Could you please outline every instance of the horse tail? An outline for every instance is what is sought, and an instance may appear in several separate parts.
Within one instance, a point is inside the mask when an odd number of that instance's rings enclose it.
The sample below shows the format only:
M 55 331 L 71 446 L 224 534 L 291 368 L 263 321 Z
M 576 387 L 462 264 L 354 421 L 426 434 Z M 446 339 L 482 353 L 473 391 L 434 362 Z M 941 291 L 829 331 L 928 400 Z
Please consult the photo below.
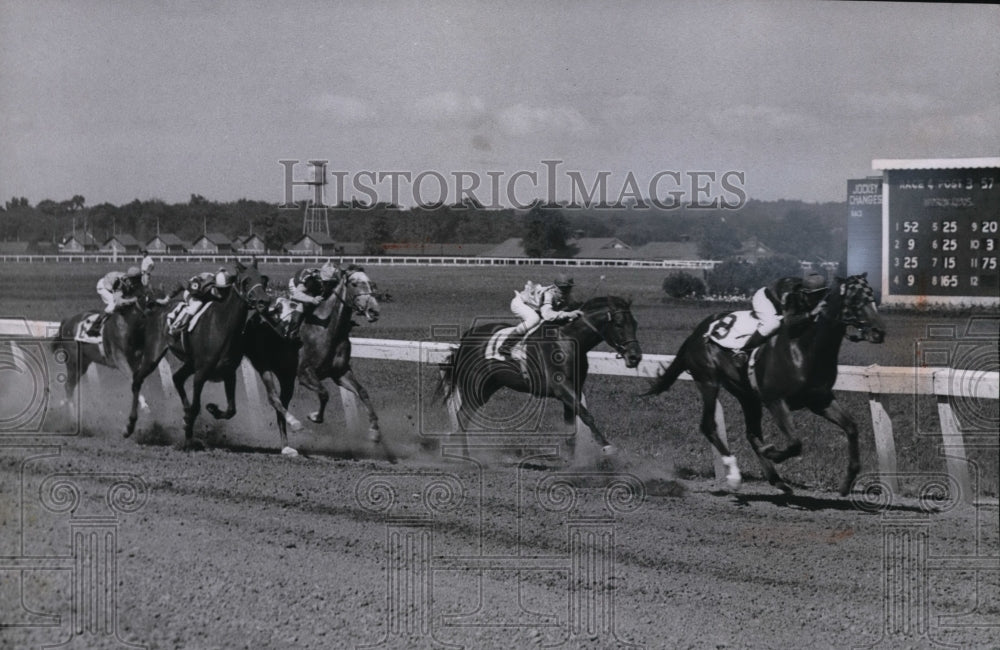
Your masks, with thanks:
M 641 395 L 646 396 L 659 394 L 669 389 L 683 372 L 687 369 L 685 361 L 688 344 L 686 340 L 671 363 L 666 368 L 662 368 L 656 377 L 649 384 L 649 388 Z

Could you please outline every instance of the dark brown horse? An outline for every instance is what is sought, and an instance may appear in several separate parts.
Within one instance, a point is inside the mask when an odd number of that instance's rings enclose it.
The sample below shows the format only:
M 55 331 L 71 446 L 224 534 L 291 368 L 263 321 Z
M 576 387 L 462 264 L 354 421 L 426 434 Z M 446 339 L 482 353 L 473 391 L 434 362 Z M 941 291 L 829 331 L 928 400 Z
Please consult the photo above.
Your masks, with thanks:
M 773 464 L 801 453 L 801 442 L 794 437 L 789 411 L 806 408 L 836 424 L 845 432 L 848 442 L 848 469 L 840 488 L 840 495 L 848 494 L 860 469 L 857 425 L 836 400 L 832 390 L 836 380 L 839 349 L 845 336 L 854 341 L 884 342 L 885 327 L 877 311 L 872 290 L 864 274 L 836 280 L 825 296 L 815 320 L 806 324 L 794 339 L 785 325 L 747 358 L 740 358 L 707 338 L 708 329 L 722 314 L 716 314 L 702 321 L 685 341 L 671 364 L 660 372 L 646 394 L 657 394 L 669 389 L 683 371 L 689 371 L 703 397 L 701 431 L 722 456 L 729 471 L 727 478 L 732 489 L 740 487 L 741 476 L 735 459 L 717 433 L 714 416 L 719 387 L 723 387 L 737 398 L 744 412 L 748 439 L 770 484 L 789 494 L 792 490 L 778 475 Z M 787 444 L 782 450 L 763 443 L 761 427 L 762 406 L 767 408 L 775 418 Z M 857 328 L 858 334 L 847 335 L 849 327 Z
M 300 385 L 316 393 L 319 399 L 319 409 L 308 416 L 313 423 L 323 423 L 329 395 L 322 382 L 327 378 L 357 396 L 366 409 L 369 420 L 368 438 L 374 444 L 381 443 L 391 461 L 393 456 L 382 440 L 378 418 L 367 392 L 355 376 L 350 364 L 351 349 L 350 332 L 355 324 L 351 318 L 355 315 L 364 316 L 369 323 L 379 318 L 379 305 L 373 293 L 373 284 L 361 266 L 350 265 L 341 269 L 335 286 L 329 296 L 320 303 L 312 313 L 306 316 L 298 334 L 302 342 L 298 360 L 298 379 Z
M 173 382 L 184 407 L 185 448 L 194 448 L 193 431 L 194 423 L 200 411 L 202 390 L 206 381 L 223 382 L 227 401 L 227 408 L 223 412 L 213 403 L 206 404 L 206 410 L 217 419 L 230 419 L 236 414 L 235 399 L 236 373 L 243 358 L 245 347 L 245 329 L 250 310 L 263 310 L 269 302 L 265 287 L 266 281 L 260 273 L 255 259 L 248 267 L 236 261 L 237 274 L 231 288 L 219 301 L 205 312 L 193 330 L 171 340 L 169 349 L 183 364 L 173 373 Z M 193 377 L 192 395 L 189 401 L 184 385 L 188 377 Z
M 108 318 L 103 327 L 101 344 L 74 341 L 79 322 L 98 312 L 90 311 L 69 317 L 61 322 L 57 339 L 53 343 L 53 350 L 65 350 L 67 359 L 66 402 L 71 407 L 78 383 L 92 363 L 119 369 L 131 377 L 132 398 L 130 411 L 124 433 L 126 437 L 134 433 L 140 402 L 145 410 L 149 408 L 141 394 L 141 388 L 146 378 L 157 366 L 167 348 L 168 337 L 164 323 L 168 308 L 156 302 L 151 294 L 144 292 L 137 296 L 134 302 L 121 308 Z
M 300 345 L 298 341 L 288 339 L 278 334 L 274 325 L 266 321 L 264 317 L 252 315 L 245 330 L 245 355 L 259 375 L 264 386 L 269 402 L 274 409 L 280 438 L 282 454 L 295 456 L 298 452 L 288 444 L 287 429 L 290 425 L 293 431 L 299 430 L 302 425 L 287 409 L 294 392 L 295 379 L 298 372 Z
M 602 433 L 581 398 L 583 386 L 589 369 L 587 353 L 604 340 L 624 359 L 626 367 L 635 368 L 642 359 L 641 348 L 636 338 L 636 323 L 627 300 L 617 297 L 596 297 L 580 306 L 583 315 L 559 328 L 545 323 L 527 338 L 525 366 L 516 361 L 486 360 L 485 352 L 493 333 L 507 325 L 495 323 L 473 327 L 464 334 L 457 350 L 450 355 L 443 365 L 441 388 L 445 396 L 457 410 L 458 422 L 467 454 L 466 433 L 476 417 L 476 413 L 500 388 L 508 388 L 540 398 L 553 398 L 562 402 L 565 422 L 569 425 L 578 417 L 589 429 L 606 456 L 616 452 Z

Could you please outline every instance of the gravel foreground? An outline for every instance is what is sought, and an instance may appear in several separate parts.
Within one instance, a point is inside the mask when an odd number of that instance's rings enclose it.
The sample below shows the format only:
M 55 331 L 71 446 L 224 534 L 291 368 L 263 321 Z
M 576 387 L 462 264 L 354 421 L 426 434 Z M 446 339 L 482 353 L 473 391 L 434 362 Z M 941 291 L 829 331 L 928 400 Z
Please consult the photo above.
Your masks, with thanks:
M 1000 618 L 997 507 L 935 502 L 930 515 L 912 498 L 886 506 L 802 490 L 786 498 L 765 484 L 750 483 L 734 494 L 713 481 L 677 481 L 620 471 L 574 470 L 549 462 L 542 447 L 515 456 L 482 454 L 488 464 L 412 454 L 399 463 L 311 454 L 289 459 L 263 449 L 229 447 L 184 453 L 170 444 L 144 445 L 109 434 L 74 438 L 59 446 L 40 438 L 7 443 L 0 455 L 0 612 L 0 648 L 38 647 L 73 642 L 77 647 L 107 648 L 133 644 L 155 648 L 546 647 L 749 648 L 998 647 L 995 625 Z

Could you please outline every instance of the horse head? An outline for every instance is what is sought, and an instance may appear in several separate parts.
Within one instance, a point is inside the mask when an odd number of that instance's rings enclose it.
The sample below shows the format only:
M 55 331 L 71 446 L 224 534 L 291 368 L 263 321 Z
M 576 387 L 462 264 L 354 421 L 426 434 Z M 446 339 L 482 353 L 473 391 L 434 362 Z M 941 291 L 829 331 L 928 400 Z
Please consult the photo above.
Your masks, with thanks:
M 837 282 L 831 287 L 830 293 L 837 292 L 839 299 L 840 309 L 839 314 L 830 314 L 843 324 L 857 329 L 858 334 L 852 334 L 847 337 L 853 341 L 865 340 L 876 344 L 884 342 L 886 330 L 885 324 L 877 310 L 875 302 L 874 292 L 867 280 L 867 272 L 862 274 L 850 276 L 845 279 L 838 278 Z M 830 295 L 827 299 L 829 303 L 833 302 Z
M 642 358 L 642 352 L 636 336 L 637 323 L 630 310 L 631 302 L 622 298 L 609 296 L 605 298 L 595 298 L 588 301 L 580 308 L 584 315 L 579 319 L 600 335 L 624 360 L 627 368 L 636 368 Z
M 248 306 L 257 311 L 265 311 L 269 305 L 271 299 L 267 291 L 267 282 L 268 278 L 259 272 L 257 260 L 253 259 L 250 265 L 244 265 L 238 261 L 235 262 L 236 275 L 233 285 L 233 289 Z
M 374 295 L 374 284 L 361 266 L 352 265 L 345 267 L 340 281 L 344 288 L 343 301 L 353 309 L 357 314 L 362 315 L 370 322 L 374 322 L 378 320 L 380 312 L 378 302 Z

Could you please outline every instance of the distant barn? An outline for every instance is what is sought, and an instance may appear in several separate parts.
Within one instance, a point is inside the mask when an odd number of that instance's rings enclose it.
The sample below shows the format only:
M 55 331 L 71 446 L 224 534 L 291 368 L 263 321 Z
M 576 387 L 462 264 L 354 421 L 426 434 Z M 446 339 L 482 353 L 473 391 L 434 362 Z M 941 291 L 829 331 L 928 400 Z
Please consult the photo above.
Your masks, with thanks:
M 178 254 L 183 253 L 188 249 L 189 245 L 174 234 L 168 233 L 163 233 L 155 236 L 148 241 L 146 245 L 146 250 L 151 253 L 164 254 Z
M 189 249 L 189 252 L 201 254 L 226 254 L 234 252 L 233 243 L 228 237 L 219 233 L 206 233 L 197 239 Z
M 93 252 L 98 250 L 99 244 L 92 234 L 88 233 L 74 233 L 64 238 L 59 248 L 61 252 L 68 253 L 74 253 Z
M 104 252 L 122 254 L 137 254 L 141 247 L 140 243 L 131 235 L 127 234 L 117 234 L 108 238 L 101 246 L 100 251 Z
M 309 233 L 303 235 L 297 240 L 286 246 L 286 252 L 290 254 L 299 255 L 332 255 L 336 254 L 337 250 L 336 242 L 326 234 L 320 233 Z
M 257 234 L 251 234 L 236 237 L 233 244 L 237 252 L 242 254 L 263 255 L 267 253 L 267 246 L 265 241 Z

